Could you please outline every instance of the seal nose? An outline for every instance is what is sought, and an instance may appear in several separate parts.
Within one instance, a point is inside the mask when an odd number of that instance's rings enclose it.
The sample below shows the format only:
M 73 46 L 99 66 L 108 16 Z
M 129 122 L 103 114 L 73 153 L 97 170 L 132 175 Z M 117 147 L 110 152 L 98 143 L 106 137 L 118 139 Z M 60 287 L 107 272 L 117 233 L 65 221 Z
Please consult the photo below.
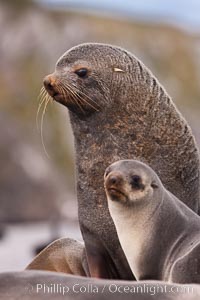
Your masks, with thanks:
M 110 185 L 114 185 L 117 184 L 118 178 L 118 177 L 113 175 L 113 177 L 112 175 L 109 179 L 109 183 Z
M 56 95 L 58 93 L 55 90 L 55 77 L 53 75 L 49 75 L 45 77 L 43 81 L 44 86 L 47 91 L 52 97 Z
M 117 186 L 121 183 L 123 179 L 121 174 L 112 172 L 113 173 L 110 173 L 106 180 L 106 185 L 109 187 L 113 186 Z

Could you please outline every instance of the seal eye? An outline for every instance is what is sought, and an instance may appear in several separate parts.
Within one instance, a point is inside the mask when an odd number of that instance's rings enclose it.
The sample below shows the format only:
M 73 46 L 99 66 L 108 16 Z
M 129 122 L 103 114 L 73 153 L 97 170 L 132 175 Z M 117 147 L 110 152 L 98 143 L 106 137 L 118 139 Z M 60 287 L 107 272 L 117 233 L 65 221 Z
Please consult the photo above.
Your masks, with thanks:
M 131 179 L 130 183 L 133 189 L 143 189 L 144 187 L 142 183 L 141 177 L 137 175 L 133 175 L 131 178 Z
M 78 76 L 82 78 L 86 77 L 86 76 L 88 73 L 88 69 L 84 68 L 82 68 L 75 71 L 75 72 Z

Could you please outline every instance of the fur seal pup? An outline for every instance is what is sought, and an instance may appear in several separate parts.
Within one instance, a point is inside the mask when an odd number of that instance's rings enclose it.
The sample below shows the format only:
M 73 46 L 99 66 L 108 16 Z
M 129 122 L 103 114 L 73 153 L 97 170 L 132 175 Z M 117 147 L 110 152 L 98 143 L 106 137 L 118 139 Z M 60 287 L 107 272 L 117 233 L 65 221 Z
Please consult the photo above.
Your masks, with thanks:
M 13 300 L 13 299 L 28 300 L 64 300 L 109 300 L 121 300 L 122 298 L 125 300 L 147 300 L 151 299 L 158 300 L 196 300 L 200 298 L 200 285 L 190 285 L 168 284 L 163 282 L 153 281 L 142 282 L 118 281 L 103 280 L 69 275 L 65 275 L 60 273 L 40 271 L 24 271 L 22 272 L 14 272 L 0 273 L 0 299 Z
M 135 56 L 123 49 L 110 45 L 90 43 L 76 46 L 65 53 L 57 62 L 55 72 L 44 78 L 44 86 L 51 97 L 68 108 L 75 140 L 76 158 L 77 193 L 80 225 L 86 249 L 90 272 L 92 276 L 108 278 L 129 279 L 133 277 L 118 240 L 114 225 L 108 211 L 106 198 L 102 180 L 106 167 L 115 161 L 122 159 L 135 159 L 143 161 L 152 167 L 160 177 L 165 187 L 172 192 L 192 209 L 197 212 L 200 198 L 199 171 L 199 156 L 196 144 L 190 129 L 186 122 L 180 114 L 163 88 L 152 74 Z
M 40 252 L 26 268 L 26 270 L 42 270 L 60 272 L 76 275 L 82 276 L 86 276 L 88 271 L 84 271 L 84 265 L 87 269 L 87 264 L 84 260 L 84 251 L 85 249 L 82 243 L 72 239 L 68 238 L 61 238 L 53 242 Z
M 105 173 L 105 188 L 107 196 L 109 210 L 115 225 L 120 242 L 133 273 L 137 280 L 160 280 L 179 283 L 200 283 L 200 217 L 172 194 L 167 191 L 154 171 L 146 165 L 138 161 L 132 160 L 123 160 L 115 163 L 108 167 Z

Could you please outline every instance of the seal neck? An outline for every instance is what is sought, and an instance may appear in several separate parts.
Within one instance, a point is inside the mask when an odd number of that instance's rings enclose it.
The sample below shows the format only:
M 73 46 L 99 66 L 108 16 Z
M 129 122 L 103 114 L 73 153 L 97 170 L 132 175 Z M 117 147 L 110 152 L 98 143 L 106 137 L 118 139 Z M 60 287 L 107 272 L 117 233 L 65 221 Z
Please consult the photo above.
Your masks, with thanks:
M 163 196 L 160 196 L 161 201 L 154 205 L 153 206 L 151 201 L 150 204 L 137 210 L 137 207 L 124 207 L 116 202 L 109 202 L 109 209 L 115 225 L 120 242 L 128 261 L 132 271 L 137 280 L 153 279 L 158 280 L 168 280 L 166 273 L 166 261 L 168 261 L 169 253 L 174 254 L 169 257 L 173 260 L 175 259 L 174 255 L 175 244 L 177 248 L 180 243 L 176 241 L 184 234 L 186 217 L 182 211 L 176 208 L 176 201 L 170 198 L 167 191 L 163 189 Z

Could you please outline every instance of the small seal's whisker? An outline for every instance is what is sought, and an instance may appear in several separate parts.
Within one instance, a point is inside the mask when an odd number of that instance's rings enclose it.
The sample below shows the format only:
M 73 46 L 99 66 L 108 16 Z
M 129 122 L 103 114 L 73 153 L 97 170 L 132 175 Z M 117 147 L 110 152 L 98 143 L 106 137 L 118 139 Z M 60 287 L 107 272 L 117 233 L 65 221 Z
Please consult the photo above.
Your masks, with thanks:
M 48 158 L 50 158 L 50 157 L 46 149 L 44 141 L 43 132 L 43 128 L 44 118 L 46 110 L 48 104 L 51 99 L 51 98 L 48 94 L 46 99 L 44 107 L 42 114 L 41 121 L 40 133 L 41 137 L 42 145 L 46 155 L 47 155 Z

